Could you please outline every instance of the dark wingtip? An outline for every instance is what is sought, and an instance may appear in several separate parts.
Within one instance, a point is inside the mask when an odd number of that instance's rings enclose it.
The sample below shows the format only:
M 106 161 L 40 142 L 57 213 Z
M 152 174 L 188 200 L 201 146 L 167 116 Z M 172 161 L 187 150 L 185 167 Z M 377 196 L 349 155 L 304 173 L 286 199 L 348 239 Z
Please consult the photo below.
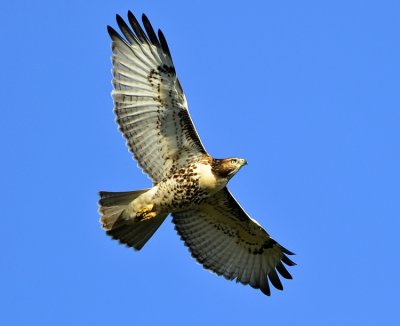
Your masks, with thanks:
M 283 262 L 279 262 L 276 267 L 276 268 L 280 275 L 286 279 L 292 279 L 292 276 L 291 275 L 287 270 L 282 263 Z
M 281 257 L 282 263 L 283 261 L 286 265 L 290 266 L 294 266 L 297 264 L 295 263 L 284 254 L 282 254 L 282 259 Z
M 111 38 L 115 37 L 119 37 L 119 35 L 115 30 L 114 28 L 108 25 L 107 26 L 107 31 Z
M 162 50 L 166 53 L 171 60 L 172 62 L 172 57 L 165 37 L 163 33 L 159 28 L 158 30 L 158 36 Z
M 124 20 L 118 13 L 116 16 L 116 20 L 119 27 L 121 28 L 121 24 L 122 26 L 125 25 L 126 25 Z
M 273 269 L 269 272 L 268 277 L 268 278 L 274 287 L 279 290 L 283 290 L 283 286 L 275 269 Z
M 128 10 L 128 19 L 130 17 L 134 17 L 134 15 L 131 10 Z
M 288 255 L 294 255 L 296 254 L 292 252 L 284 247 L 280 245 L 279 246 L 282 252 Z
M 140 41 L 142 43 L 150 43 L 146 34 L 143 30 L 138 21 L 134 15 L 131 11 L 128 11 L 128 20 L 131 26 L 137 37 Z
M 124 20 L 123 19 L 119 14 L 118 14 L 116 14 L 116 19 L 117 23 Z
M 152 44 L 158 47 L 161 47 L 160 43 L 149 20 L 145 14 L 143 14 L 142 17 L 142 21 L 148 36 Z
M 268 278 L 266 278 L 264 283 L 260 285 L 260 289 L 265 295 L 270 296 L 271 294 L 270 288 L 269 285 Z

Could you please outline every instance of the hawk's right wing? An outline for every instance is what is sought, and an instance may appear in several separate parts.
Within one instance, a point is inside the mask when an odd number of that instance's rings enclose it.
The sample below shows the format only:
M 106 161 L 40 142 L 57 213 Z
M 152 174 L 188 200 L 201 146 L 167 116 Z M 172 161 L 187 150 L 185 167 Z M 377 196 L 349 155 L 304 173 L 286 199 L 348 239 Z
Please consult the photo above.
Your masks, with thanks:
M 161 31 L 156 35 L 147 17 L 143 15 L 143 23 L 146 33 L 130 11 L 128 17 L 131 29 L 118 14 L 117 22 L 120 29 L 125 38 L 121 37 L 114 29 L 108 26 L 108 31 L 112 40 L 113 83 L 114 89 L 112 93 L 117 124 L 127 141 L 128 147 L 144 171 L 157 183 L 169 172 L 173 164 L 178 163 L 186 158 L 200 155 L 206 153 L 189 115 L 186 99 L 177 77 L 168 46 Z
M 294 254 L 275 241 L 269 235 L 257 222 L 249 217 L 226 188 L 206 200 L 200 205 L 182 212 L 173 213 L 173 222 L 175 223 L 177 232 L 188 247 L 194 258 L 206 268 L 230 280 L 235 280 L 244 284 L 250 284 L 253 288 L 260 289 L 265 295 L 270 295 L 269 281 L 278 289 L 283 289 L 282 285 L 277 272 L 285 278 L 289 279 L 293 278 L 282 263 L 289 266 L 296 265 L 286 256 Z

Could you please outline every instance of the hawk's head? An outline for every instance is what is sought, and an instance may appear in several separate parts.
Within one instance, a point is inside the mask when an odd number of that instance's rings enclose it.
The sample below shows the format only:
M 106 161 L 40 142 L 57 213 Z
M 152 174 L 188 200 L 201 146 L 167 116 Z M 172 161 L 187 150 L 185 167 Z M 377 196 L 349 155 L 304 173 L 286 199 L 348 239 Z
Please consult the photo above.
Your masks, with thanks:
M 237 158 L 227 158 L 225 159 L 213 159 L 212 164 L 212 172 L 217 176 L 223 178 L 227 178 L 228 180 L 232 177 L 239 171 L 241 167 L 247 164 L 247 162 L 245 159 Z

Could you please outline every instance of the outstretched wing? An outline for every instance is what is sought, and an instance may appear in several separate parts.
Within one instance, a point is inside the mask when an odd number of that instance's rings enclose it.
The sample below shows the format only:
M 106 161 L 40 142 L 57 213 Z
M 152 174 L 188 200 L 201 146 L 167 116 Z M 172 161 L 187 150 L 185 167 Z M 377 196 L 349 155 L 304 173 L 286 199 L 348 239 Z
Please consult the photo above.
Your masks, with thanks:
M 159 29 L 157 36 L 145 14 L 142 18 L 145 32 L 130 11 L 128 17 L 131 29 L 118 14 L 117 22 L 124 38 L 115 31 L 112 27 L 108 26 L 108 31 L 112 41 L 113 84 L 114 88 L 112 94 L 115 106 L 114 110 L 119 128 L 126 139 L 129 148 L 143 170 L 157 183 L 167 174 L 173 164 L 187 157 L 206 153 L 192 122 L 189 114 L 186 99 L 177 77 L 168 46 L 164 36 Z
M 244 284 L 250 284 L 253 288 L 260 289 L 265 295 L 270 295 L 269 281 L 278 289 L 283 290 L 282 285 L 277 273 L 288 279 L 292 278 L 283 263 L 290 266 L 295 265 L 287 256 L 293 254 L 275 241 L 268 234 L 257 222 L 249 217 L 226 188 L 224 188 L 198 207 L 185 211 L 173 214 L 173 221 L 176 226 L 176 230 L 191 252 L 193 257 L 206 268 L 230 280 L 235 280 Z

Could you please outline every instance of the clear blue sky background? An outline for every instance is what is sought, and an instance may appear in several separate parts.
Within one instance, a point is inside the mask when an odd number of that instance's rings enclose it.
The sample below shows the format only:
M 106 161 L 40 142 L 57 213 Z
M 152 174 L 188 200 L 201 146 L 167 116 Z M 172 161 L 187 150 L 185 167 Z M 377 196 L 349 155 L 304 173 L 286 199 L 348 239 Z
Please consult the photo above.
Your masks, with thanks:
M 1 157 L 0 164 L 1 188 L 0 325 L 400 325 L 399 309 L 400 147 L 400 5 L 398 1 L 239 1 L 235 4 L 227 1 L 2 1 L 0 5 L 1 45 L 1 116 L 0 123 Z M 227 281 L 204 270 L 192 259 L 168 220 L 140 253 L 129 250 L 106 237 L 98 222 L 97 190 L 132 190 L 149 186 L 150 182 L 136 167 L 117 129 L 112 111 L 110 45 L 106 24 L 116 26 L 115 13 L 125 16 L 129 8 L 138 15 L 145 11 L 155 26 L 165 32 L 197 128 L 208 151 L 216 157 L 237 156 L 246 158 L 250 162 L 230 183 L 231 190 L 250 214 L 259 221 L 278 241 L 297 254 L 294 258 L 298 266 L 290 268 L 295 280 L 284 282 L 285 291 L 275 291 L 266 298 L 261 292 Z

